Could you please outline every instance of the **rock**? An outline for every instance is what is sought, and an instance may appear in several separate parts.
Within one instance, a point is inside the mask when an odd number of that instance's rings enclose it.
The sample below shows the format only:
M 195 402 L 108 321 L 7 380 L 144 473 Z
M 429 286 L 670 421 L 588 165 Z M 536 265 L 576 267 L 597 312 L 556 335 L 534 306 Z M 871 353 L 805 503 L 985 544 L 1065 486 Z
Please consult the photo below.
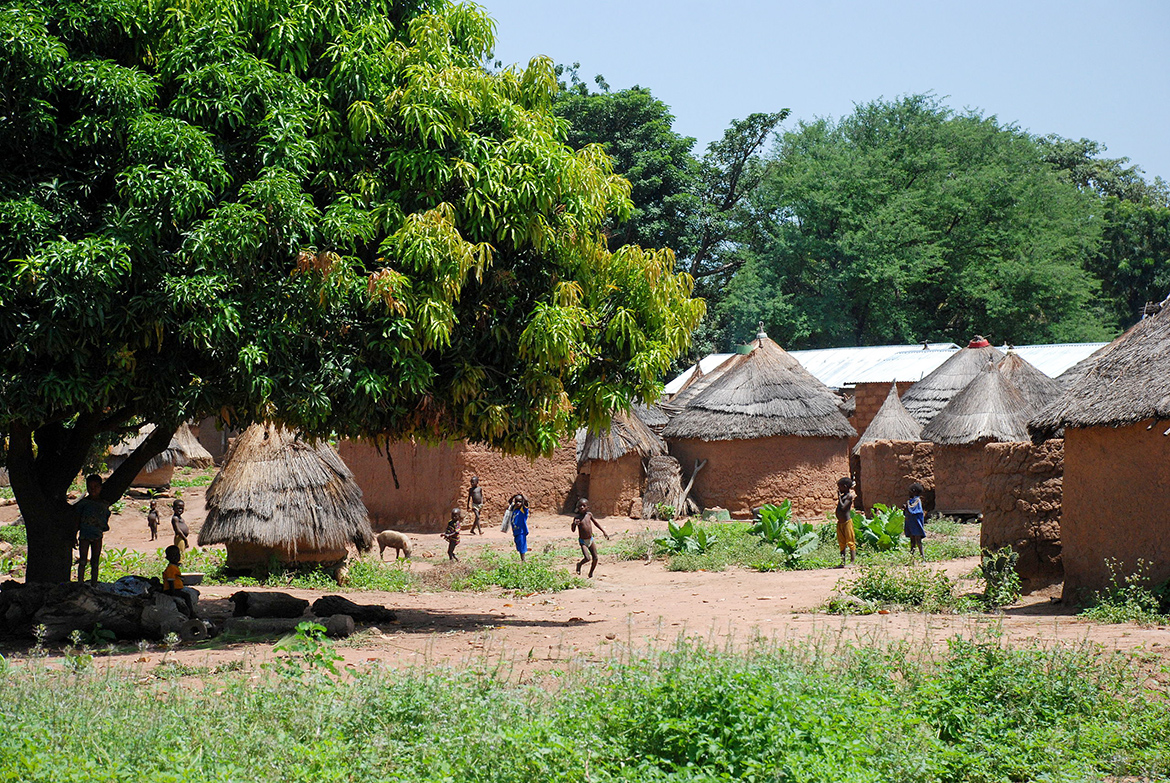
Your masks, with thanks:
M 309 601 L 278 592 L 263 592 L 239 591 L 231 596 L 229 600 L 234 604 L 234 617 L 275 618 L 300 618 L 309 607 Z
M 311 609 L 312 613 L 320 617 L 327 617 L 337 615 L 348 615 L 357 623 L 395 622 L 397 618 L 394 612 L 381 605 L 360 605 L 341 596 L 329 595 L 321 598 L 313 603 Z
M 316 621 L 325 627 L 327 635 L 337 638 L 349 637 L 354 632 L 355 624 L 352 617 L 340 614 L 325 618 L 302 617 L 298 618 L 268 618 L 234 617 L 227 620 L 224 626 L 224 634 L 245 637 L 285 635 L 295 631 L 300 622 Z

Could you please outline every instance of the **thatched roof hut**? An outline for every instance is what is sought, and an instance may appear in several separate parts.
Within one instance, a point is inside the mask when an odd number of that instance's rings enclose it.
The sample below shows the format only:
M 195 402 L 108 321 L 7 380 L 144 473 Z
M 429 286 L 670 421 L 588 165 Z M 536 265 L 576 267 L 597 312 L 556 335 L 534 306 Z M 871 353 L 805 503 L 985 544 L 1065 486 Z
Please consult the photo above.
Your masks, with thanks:
M 1027 422 L 1034 410 L 1024 395 L 995 367 L 988 365 L 933 418 L 931 422 L 923 427 L 921 434 L 923 439 L 942 445 L 964 445 L 989 442 L 1028 441 Z
M 782 436 L 820 437 L 850 437 L 857 434 L 839 409 L 839 398 L 804 369 L 799 363 L 762 332 L 756 346 L 749 354 L 737 356 L 678 412 L 663 431 L 663 437 L 715 441 Z
M 660 434 L 664 427 L 669 423 L 670 419 L 666 411 L 659 404 L 651 405 L 647 405 L 640 403 L 634 405 L 633 412 L 638 418 L 656 434 Z
M 613 414 L 611 426 L 601 434 L 583 430 L 578 457 L 579 464 L 595 460 L 604 461 L 615 461 L 629 454 L 636 454 L 642 458 L 667 454 L 666 443 L 635 414 L 618 411 Z
M 168 485 L 172 477 L 174 468 L 179 467 L 207 468 L 213 466 L 214 462 L 212 455 L 204 448 L 187 423 L 179 426 L 165 450 L 148 461 L 133 482 L 133 486 L 146 486 L 151 487 Z M 142 427 L 136 435 L 111 447 L 106 461 L 109 468 L 114 471 L 154 430 L 156 425 L 148 424 Z
M 350 543 L 363 552 L 372 546 L 373 535 L 361 491 L 335 450 L 323 441 L 313 443 L 280 426 L 254 424 L 235 440 L 223 467 L 206 492 L 207 518 L 199 534 L 199 545 L 225 544 L 228 550 L 228 567 L 237 568 L 264 564 L 271 555 L 284 562 L 325 562 L 343 559 Z
M 909 413 L 921 424 L 925 426 L 960 392 L 990 364 L 998 363 L 1004 355 L 978 334 L 966 348 L 961 349 L 904 393 L 901 400 Z
M 909 414 L 899 397 L 896 383 L 892 383 L 885 401 L 853 449 L 854 454 L 859 454 L 863 444 L 882 440 L 890 441 L 921 442 L 922 425 Z
M 666 443 L 633 412 L 627 413 L 619 411 L 614 413 L 610 427 L 600 434 L 581 430 L 578 434 L 578 495 L 589 497 L 594 513 L 600 516 L 615 514 L 636 516 L 641 512 L 641 500 L 645 483 L 644 459 L 668 454 Z
M 1014 351 L 1010 350 L 999 364 L 998 369 L 1023 395 L 1036 412 L 1041 410 L 1058 397 L 1062 390 L 1062 384 L 1057 380 L 1049 377 Z

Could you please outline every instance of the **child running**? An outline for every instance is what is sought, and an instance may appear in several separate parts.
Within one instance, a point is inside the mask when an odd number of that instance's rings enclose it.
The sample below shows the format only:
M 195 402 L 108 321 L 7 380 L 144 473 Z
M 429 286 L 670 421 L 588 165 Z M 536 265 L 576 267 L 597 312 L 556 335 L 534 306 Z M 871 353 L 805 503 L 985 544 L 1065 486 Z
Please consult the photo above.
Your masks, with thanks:
M 905 517 L 904 532 L 910 539 L 910 554 L 912 560 L 916 547 L 922 560 L 925 561 L 923 542 L 925 535 L 924 523 L 925 515 L 921 496 L 924 494 L 924 488 L 920 483 L 916 482 L 909 487 L 909 498 L 905 506 Z
M 836 531 L 841 557 L 840 569 L 845 567 L 846 548 L 849 552 L 850 564 L 855 563 L 857 544 L 851 514 L 856 497 L 852 491 L 853 481 L 848 477 L 842 477 L 837 481 L 838 499 L 835 512 L 837 525 Z
M 529 514 L 528 500 L 522 493 L 517 493 L 510 500 L 510 514 L 508 521 L 511 527 L 515 545 L 523 563 L 526 559 L 528 529 L 527 522 Z
M 459 558 L 455 555 L 455 550 L 460 541 L 460 531 L 462 526 L 463 514 L 462 510 L 457 507 L 452 509 L 451 518 L 444 533 L 439 535 L 448 542 L 448 554 L 449 560 L 458 562 Z
M 605 531 L 589 510 L 588 500 L 582 497 L 578 504 L 577 513 L 571 526 L 571 530 L 577 533 L 583 557 L 576 565 L 576 573 L 580 575 L 582 566 L 587 562 L 592 561 L 588 576 L 592 578 L 598 563 L 598 554 L 594 539 L 593 529 L 594 525 L 601 531 L 607 540 L 610 538 L 609 534 Z

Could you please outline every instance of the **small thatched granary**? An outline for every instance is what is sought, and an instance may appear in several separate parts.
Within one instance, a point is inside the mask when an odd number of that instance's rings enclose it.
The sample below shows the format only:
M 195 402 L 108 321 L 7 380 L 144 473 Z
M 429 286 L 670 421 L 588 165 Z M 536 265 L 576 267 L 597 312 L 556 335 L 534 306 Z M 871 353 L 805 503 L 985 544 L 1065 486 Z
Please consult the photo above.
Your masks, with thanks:
M 224 544 L 227 550 L 227 568 L 239 569 L 266 565 L 272 557 L 283 563 L 337 563 L 345 559 L 350 544 L 365 552 L 372 546 L 373 534 L 359 487 L 335 450 L 323 441 L 313 443 L 277 425 L 252 425 L 235 440 L 224 465 L 208 489 L 206 497 L 207 518 L 199 533 L 199 545 Z
M 639 403 L 634 405 L 633 412 L 640 420 L 656 434 L 660 434 L 670 420 L 668 414 L 658 405 L 647 405 Z
M 926 502 L 928 510 L 933 508 L 933 464 L 931 444 L 923 441 L 921 435 L 922 427 L 908 412 L 899 399 L 897 383 L 892 383 L 886 399 L 853 449 L 857 462 L 858 493 L 865 508 L 870 509 L 877 503 L 893 506 L 905 502 L 909 485 L 917 481 L 927 490 Z
M 1046 375 L 1014 351 L 1010 349 L 998 366 L 999 372 L 1017 389 L 1037 412 L 1059 397 L 1062 391 L 1062 383 Z
M 916 383 L 901 396 L 902 403 L 910 414 L 921 424 L 925 426 L 960 392 L 990 364 L 998 363 L 1004 355 L 981 336 L 975 336 L 967 347 L 958 351 L 925 377 Z
M 1136 572 L 1139 558 L 1148 565 L 1150 581 L 1155 584 L 1170 578 L 1170 413 L 1170 299 L 1165 300 L 1159 312 L 1144 319 L 1106 349 L 1057 400 L 1036 415 L 1031 423 L 1033 439 L 1039 442 L 1064 429 L 1064 475 L 1061 526 L 1065 600 L 1083 599 L 1082 591 L 1104 588 L 1111 577 L 1107 560 L 1117 561 L 1124 573 Z
M 184 423 L 177 429 L 166 450 L 150 460 L 134 479 L 131 486 L 154 488 L 170 486 L 175 467 L 186 467 L 207 468 L 213 465 L 212 455 L 204 448 L 188 425 Z M 115 469 L 155 430 L 155 425 L 147 424 L 140 429 L 137 435 L 111 447 L 106 461 L 110 471 Z
M 576 491 L 589 498 L 592 510 L 599 516 L 616 515 L 640 516 L 645 475 L 643 461 L 653 456 L 665 455 L 668 451 L 665 442 L 634 413 L 615 412 L 610 426 L 604 433 L 594 433 L 583 430 L 578 434 L 579 444 L 578 462 L 580 474 Z
M 922 429 L 922 437 L 934 444 L 933 453 L 936 509 L 943 513 L 968 515 L 980 513 L 983 501 L 981 480 L 985 472 L 985 444 L 992 442 L 1019 442 L 1028 440 L 1027 422 L 1034 410 L 1022 393 L 994 366 L 989 364 Z
M 685 406 L 675 414 L 663 432 L 673 454 L 685 467 L 706 459 L 707 467 L 696 479 L 693 494 L 704 507 L 720 506 L 741 514 L 760 504 L 791 499 L 798 514 L 819 514 L 835 507 L 835 480 L 848 473 L 848 440 L 857 434 L 839 409 L 839 398 L 761 331 L 750 353 L 734 355 L 720 366 L 701 390 L 686 400 L 683 393 L 670 400 L 673 407 L 684 397 Z

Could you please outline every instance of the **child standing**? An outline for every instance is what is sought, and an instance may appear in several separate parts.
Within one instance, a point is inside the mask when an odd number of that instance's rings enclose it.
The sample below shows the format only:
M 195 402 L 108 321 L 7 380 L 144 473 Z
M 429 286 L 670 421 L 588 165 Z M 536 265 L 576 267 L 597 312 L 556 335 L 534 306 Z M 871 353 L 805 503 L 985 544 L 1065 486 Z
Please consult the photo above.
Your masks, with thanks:
M 921 496 L 924 494 L 924 488 L 920 483 L 916 482 L 909 487 L 909 498 L 905 506 L 905 516 L 904 533 L 910 538 L 910 554 L 912 559 L 916 547 L 921 557 L 925 561 L 923 545 L 923 540 L 926 534 L 924 527 L 925 514 Z
M 181 556 L 189 547 L 188 536 L 189 538 L 189 529 L 182 517 L 185 507 L 185 502 L 181 499 L 175 499 L 172 504 L 173 512 L 171 522 L 174 534 L 173 544 L 179 551 Z
M 87 561 L 91 567 L 90 584 L 97 584 L 103 536 L 109 529 L 110 506 L 102 497 L 103 482 L 99 475 L 93 474 L 86 477 L 87 495 L 75 504 L 79 519 L 77 544 L 79 555 L 77 576 L 79 582 L 83 582 Z
M 837 525 L 836 531 L 841 557 L 840 568 L 844 568 L 846 551 L 848 549 L 851 564 L 855 563 L 857 543 L 851 514 L 856 497 L 852 491 L 853 481 L 848 477 L 842 477 L 837 481 L 838 499 L 835 512 Z
M 510 515 L 509 520 L 514 538 L 514 543 L 523 563 L 526 559 L 528 529 L 527 522 L 529 514 L 528 500 L 522 493 L 517 493 L 510 500 Z
M 455 554 L 455 550 L 460 540 L 460 532 L 462 525 L 463 511 L 458 508 L 453 508 L 451 514 L 451 518 L 448 523 L 445 532 L 441 534 L 441 538 L 445 539 L 448 543 L 448 554 L 449 560 L 456 561 L 460 560 Z
M 478 477 L 471 477 L 470 484 L 467 495 L 467 502 L 469 507 L 474 513 L 474 519 L 471 526 L 471 533 L 474 534 L 478 533 L 482 535 L 481 519 L 481 510 L 484 504 L 483 490 L 479 485 L 479 481 Z
M 580 575 L 582 566 L 587 562 L 593 560 L 588 575 L 591 579 L 598 563 L 598 555 L 594 539 L 593 529 L 594 525 L 604 534 L 606 539 L 610 537 L 589 510 L 588 500 L 583 498 L 578 503 L 577 513 L 571 526 L 571 530 L 577 532 L 583 558 L 576 564 L 576 573 Z
M 158 540 L 158 529 L 160 522 L 160 516 L 158 510 L 158 503 L 157 499 L 151 499 L 147 516 L 147 522 L 150 533 L 150 541 Z

